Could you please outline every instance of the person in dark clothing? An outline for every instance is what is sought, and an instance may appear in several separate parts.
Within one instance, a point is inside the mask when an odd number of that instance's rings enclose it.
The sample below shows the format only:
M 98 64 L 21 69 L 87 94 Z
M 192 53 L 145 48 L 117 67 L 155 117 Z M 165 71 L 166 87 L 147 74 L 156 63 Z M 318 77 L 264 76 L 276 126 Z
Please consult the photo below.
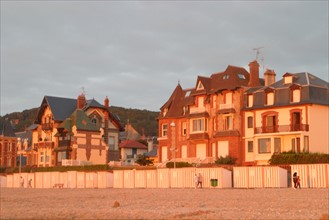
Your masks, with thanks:
M 293 175 L 293 179 L 294 187 L 295 189 L 300 188 L 301 190 L 300 180 L 299 175 L 298 177 L 297 173 L 296 171 Z

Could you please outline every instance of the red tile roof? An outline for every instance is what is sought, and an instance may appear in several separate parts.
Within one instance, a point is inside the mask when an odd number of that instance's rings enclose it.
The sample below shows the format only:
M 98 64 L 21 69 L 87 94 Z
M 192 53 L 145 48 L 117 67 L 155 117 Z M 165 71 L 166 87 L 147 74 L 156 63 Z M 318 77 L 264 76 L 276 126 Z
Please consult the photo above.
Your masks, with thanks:
M 141 143 L 135 140 L 125 140 L 127 141 L 123 141 L 122 144 L 121 142 L 119 148 L 131 148 L 144 149 L 148 149 L 148 147 Z

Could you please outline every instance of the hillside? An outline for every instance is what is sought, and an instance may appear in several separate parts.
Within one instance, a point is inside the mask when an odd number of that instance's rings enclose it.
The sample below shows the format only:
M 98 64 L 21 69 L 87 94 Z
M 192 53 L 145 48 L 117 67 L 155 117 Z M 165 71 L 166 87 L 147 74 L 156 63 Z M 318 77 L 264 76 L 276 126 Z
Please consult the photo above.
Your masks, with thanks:
M 132 109 L 131 108 L 127 109 L 122 107 L 111 106 L 109 110 L 120 118 L 121 124 L 124 127 L 128 120 L 133 127 L 141 134 L 143 133 L 147 136 L 157 136 L 158 125 L 157 124 L 157 118 L 160 112 L 154 112 L 146 110 Z M 33 109 L 25 110 L 22 112 L 16 112 L 7 114 L 1 117 L 0 118 L 7 118 L 14 123 L 14 131 L 16 132 L 23 131 L 29 126 L 34 123 L 39 108 L 31 108 Z

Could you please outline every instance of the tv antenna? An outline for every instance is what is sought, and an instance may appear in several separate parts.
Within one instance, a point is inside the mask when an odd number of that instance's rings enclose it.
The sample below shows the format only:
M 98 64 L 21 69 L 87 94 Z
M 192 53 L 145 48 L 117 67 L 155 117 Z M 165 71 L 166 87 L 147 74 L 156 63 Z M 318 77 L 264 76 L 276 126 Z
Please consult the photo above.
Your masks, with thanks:
M 261 47 L 253 48 L 254 51 L 256 51 L 256 59 L 258 62 L 259 55 L 261 54 L 260 49 L 261 49 L 265 48 L 262 46 Z M 263 70 L 264 72 L 264 58 L 262 55 L 261 60 L 261 62 Z
M 260 54 L 260 49 L 265 48 L 263 46 L 261 47 L 253 48 L 254 51 L 256 51 L 256 59 L 258 62 L 258 58 Z

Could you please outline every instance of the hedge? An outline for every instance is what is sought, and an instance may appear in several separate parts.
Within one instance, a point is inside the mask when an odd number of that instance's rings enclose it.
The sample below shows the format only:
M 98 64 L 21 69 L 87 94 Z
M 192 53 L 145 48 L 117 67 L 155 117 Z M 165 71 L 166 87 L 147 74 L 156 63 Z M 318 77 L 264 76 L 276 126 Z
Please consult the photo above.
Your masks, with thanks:
M 273 154 L 269 162 L 271 165 L 282 164 L 312 164 L 325 163 L 329 163 L 329 154 L 311 153 L 302 153 L 286 152 L 282 152 L 284 153 L 277 154 Z

